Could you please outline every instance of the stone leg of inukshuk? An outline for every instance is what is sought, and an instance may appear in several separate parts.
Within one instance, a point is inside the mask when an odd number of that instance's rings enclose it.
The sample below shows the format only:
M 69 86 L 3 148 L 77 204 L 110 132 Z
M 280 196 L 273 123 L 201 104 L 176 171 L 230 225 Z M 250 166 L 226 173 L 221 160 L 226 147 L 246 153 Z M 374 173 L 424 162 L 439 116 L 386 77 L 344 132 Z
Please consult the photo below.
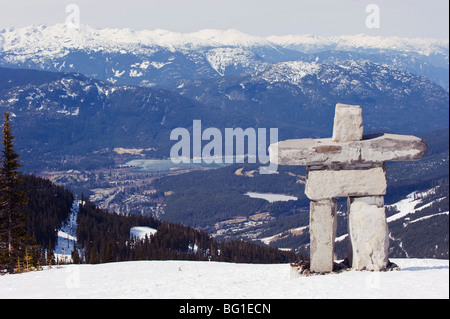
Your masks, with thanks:
M 351 248 L 352 267 L 356 269 L 363 269 L 379 271 L 385 269 L 388 263 L 389 236 L 388 226 L 386 221 L 383 196 L 371 196 L 367 197 L 348 197 L 349 214 L 348 219 L 348 226 Z
M 333 254 L 336 229 L 336 197 L 348 197 L 349 225 L 349 255 L 353 268 L 360 269 L 381 270 L 387 266 L 389 241 L 383 196 L 386 192 L 385 161 L 411 161 L 421 159 L 427 151 L 426 141 L 413 136 L 390 134 L 385 134 L 370 138 L 363 139 L 362 111 L 359 106 L 337 104 L 332 138 L 291 140 L 283 141 L 269 147 L 270 161 L 279 165 L 307 165 L 307 176 L 305 193 L 311 201 L 310 210 L 310 236 L 311 272 L 331 272 L 333 268 Z
M 310 206 L 310 245 L 311 263 L 310 268 L 317 272 L 328 272 L 333 269 L 334 251 L 337 223 L 337 204 L 335 199 L 324 199 L 326 200 L 311 201 Z

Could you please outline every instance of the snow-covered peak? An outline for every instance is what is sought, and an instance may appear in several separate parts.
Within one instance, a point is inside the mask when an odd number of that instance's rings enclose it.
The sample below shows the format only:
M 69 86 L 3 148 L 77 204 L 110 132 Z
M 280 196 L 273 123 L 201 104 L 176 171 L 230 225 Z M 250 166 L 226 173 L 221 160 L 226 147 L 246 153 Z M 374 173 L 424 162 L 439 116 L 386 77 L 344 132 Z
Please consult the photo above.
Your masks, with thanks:
M 145 35 L 138 34 L 130 29 L 97 29 L 84 24 L 78 29 L 69 27 L 63 24 L 57 24 L 53 26 L 40 25 L 38 26 L 30 26 L 18 29 L 9 29 L 0 31 L 4 38 L 4 51 L 24 52 L 32 52 L 33 50 L 37 53 L 44 51 L 50 52 L 63 49 L 91 49 L 95 50 L 104 49 L 110 50 L 115 49 L 127 48 L 131 45 L 141 43 L 145 40 Z
M 43 51 L 53 51 L 63 49 L 79 49 L 98 50 L 102 49 L 111 51 L 126 50 L 141 47 L 159 47 L 174 50 L 194 49 L 204 47 L 241 46 L 270 45 L 268 41 L 263 38 L 251 36 L 235 30 L 219 30 L 207 29 L 192 33 L 179 33 L 161 29 L 136 31 L 128 28 L 119 29 L 115 28 L 98 29 L 87 25 L 81 25 L 79 29 L 69 27 L 63 24 L 57 24 L 52 26 L 43 25 L 4 29 L 0 30 L 0 49 L 7 51 L 23 52 L 25 51 L 39 53 Z
M 269 41 L 263 37 L 259 37 L 246 34 L 237 30 L 231 29 L 227 30 L 206 29 L 196 32 L 188 34 L 191 37 L 201 40 L 205 41 L 208 43 L 223 46 L 239 46 L 246 47 L 266 45 L 274 45 Z

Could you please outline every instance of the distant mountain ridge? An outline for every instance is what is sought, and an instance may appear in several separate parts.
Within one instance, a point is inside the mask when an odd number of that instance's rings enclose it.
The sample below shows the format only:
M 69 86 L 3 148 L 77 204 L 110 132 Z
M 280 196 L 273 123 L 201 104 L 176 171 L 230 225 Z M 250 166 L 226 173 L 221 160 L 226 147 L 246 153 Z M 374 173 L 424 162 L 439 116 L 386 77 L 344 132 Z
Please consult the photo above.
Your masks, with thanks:
M 223 30 L 211 29 L 204 29 L 196 32 L 182 33 L 159 29 L 153 30 L 132 30 L 128 28 L 118 29 L 105 28 L 103 29 L 92 27 L 88 25 L 81 25 L 79 29 L 69 27 L 63 24 L 57 24 L 52 26 L 40 25 L 21 28 L 10 28 L 1 30 L 3 51 L 31 52 L 36 48 L 46 48 L 51 52 L 61 47 L 57 43 L 64 43 L 64 48 L 89 49 L 93 50 L 112 49 L 132 49 L 140 46 L 145 47 L 156 46 L 174 50 L 190 50 L 205 47 L 231 46 L 236 47 L 270 46 L 277 47 L 301 47 L 303 52 L 315 52 L 333 49 L 346 51 L 350 50 L 373 49 L 392 50 L 410 52 L 414 52 L 425 55 L 436 54 L 448 54 L 449 46 L 449 41 L 442 39 L 410 38 L 370 36 L 362 34 L 358 35 L 330 36 L 297 35 L 271 36 L 266 37 L 249 35 L 234 29 Z
M 298 35 L 270 36 L 266 39 L 281 46 L 306 52 L 315 52 L 327 50 L 355 51 L 367 49 L 378 50 L 388 50 L 410 52 L 415 52 L 423 55 L 442 54 L 448 54 L 449 46 L 449 40 L 439 39 L 415 38 L 405 38 L 394 36 L 383 37 L 381 36 L 371 36 L 363 34 L 357 35 L 329 36 L 330 37 L 307 35 Z
M 221 30 L 207 29 L 189 33 L 180 33 L 163 30 L 98 29 L 84 24 L 78 29 L 68 27 L 62 24 L 51 26 L 42 25 L 0 30 L 0 66 L 6 67 L 25 68 L 83 73 L 94 78 L 120 84 L 130 84 L 144 86 L 163 86 L 182 79 L 201 79 L 225 76 L 229 71 L 233 75 L 241 75 L 250 74 L 267 69 L 280 62 L 295 61 L 325 63 L 348 60 L 369 60 L 375 63 L 388 65 L 429 78 L 443 87 L 448 91 L 449 45 L 448 40 L 431 39 L 412 39 L 393 37 L 374 37 L 363 35 L 332 37 L 320 37 L 309 35 L 275 36 L 263 37 L 249 35 L 236 30 Z

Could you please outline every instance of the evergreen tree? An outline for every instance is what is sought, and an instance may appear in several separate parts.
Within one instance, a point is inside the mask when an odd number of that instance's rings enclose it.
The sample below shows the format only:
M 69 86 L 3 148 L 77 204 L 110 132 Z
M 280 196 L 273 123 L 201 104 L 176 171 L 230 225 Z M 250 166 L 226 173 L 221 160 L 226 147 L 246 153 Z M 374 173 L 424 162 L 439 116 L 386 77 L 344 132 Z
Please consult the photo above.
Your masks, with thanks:
M 51 267 L 54 263 L 55 258 L 53 249 L 51 245 L 51 243 L 49 243 L 49 248 L 48 246 L 47 253 L 46 264 Z
M 18 258 L 24 259 L 26 249 L 35 250 L 36 246 L 34 240 L 26 231 L 26 218 L 21 214 L 19 210 L 21 206 L 27 204 L 27 199 L 24 191 L 15 189 L 22 181 L 21 174 L 17 171 L 21 166 L 17 159 L 21 156 L 14 151 L 12 128 L 10 120 L 10 115 L 6 111 L 3 126 L 3 147 L 0 171 L 0 264 L 12 274 Z
M 79 255 L 78 251 L 76 247 L 75 246 L 72 252 L 72 259 L 74 264 L 79 264 L 81 263 L 81 259 Z

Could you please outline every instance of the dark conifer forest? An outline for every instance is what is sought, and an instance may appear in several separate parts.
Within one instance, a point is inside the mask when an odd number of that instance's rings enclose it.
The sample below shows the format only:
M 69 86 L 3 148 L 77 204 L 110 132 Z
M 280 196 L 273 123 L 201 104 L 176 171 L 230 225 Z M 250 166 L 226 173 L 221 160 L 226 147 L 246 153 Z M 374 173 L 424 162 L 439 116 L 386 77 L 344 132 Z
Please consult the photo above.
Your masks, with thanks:
M 124 261 L 147 260 L 183 260 L 214 261 L 244 263 L 285 263 L 295 261 L 294 253 L 281 251 L 277 249 L 244 241 L 235 240 L 231 241 L 217 241 L 204 231 L 180 224 L 158 220 L 152 217 L 133 215 L 126 216 L 111 213 L 98 207 L 86 198 L 82 198 L 78 213 L 77 242 L 77 250 L 73 252 L 73 262 L 91 264 Z M 69 216 L 74 199 L 74 195 L 68 190 L 45 179 L 31 175 L 25 175 L 21 184 L 17 186 L 17 190 L 23 191 L 29 201 L 20 210 L 24 220 L 26 232 L 33 240 L 34 253 L 32 263 L 33 267 L 55 264 L 56 260 L 49 257 L 57 242 L 57 231 Z M 145 226 L 154 228 L 158 231 L 152 236 L 141 239 L 130 236 L 130 229 L 136 226 Z M 17 257 L 13 263 L 11 272 L 17 271 Z M 21 260 L 25 258 L 25 252 L 23 252 Z M 4 262 L 3 269 L 7 268 Z
M 24 191 L 28 199 L 28 203 L 22 207 L 22 212 L 27 218 L 27 230 L 35 239 L 37 244 L 47 249 L 49 247 L 55 247 L 57 240 L 57 230 L 69 216 L 74 198 L 73 194 L 68 190 L 61 186 L 55 185 L 49 180 L 31 175 L 25 175 L 23 178 L 23 183 L 17 187 Z
M 119 261 L 148 260 L 190 260 L 205 261 L 209 260 L 216 261 L 244 263 L 277 263 L 294 261 L 294 253 L 284 252 L 277 249 L 238 240 L 220 242 L 216 241 L 204 231 L 175 223 L 163 222 L 150 217 L 132 215 L 124 216 L 109 213 L 97 207 L 90 202 L 83 200 L 78 216 L 78 224 L 77 237 L 79 246 L 84 253 L 82 260 L 87 263 L 99 263 Z M 158 230 L 154 235 L 142 239 L 130 238 L 130 229 L 135 226 L 147 226 Z

